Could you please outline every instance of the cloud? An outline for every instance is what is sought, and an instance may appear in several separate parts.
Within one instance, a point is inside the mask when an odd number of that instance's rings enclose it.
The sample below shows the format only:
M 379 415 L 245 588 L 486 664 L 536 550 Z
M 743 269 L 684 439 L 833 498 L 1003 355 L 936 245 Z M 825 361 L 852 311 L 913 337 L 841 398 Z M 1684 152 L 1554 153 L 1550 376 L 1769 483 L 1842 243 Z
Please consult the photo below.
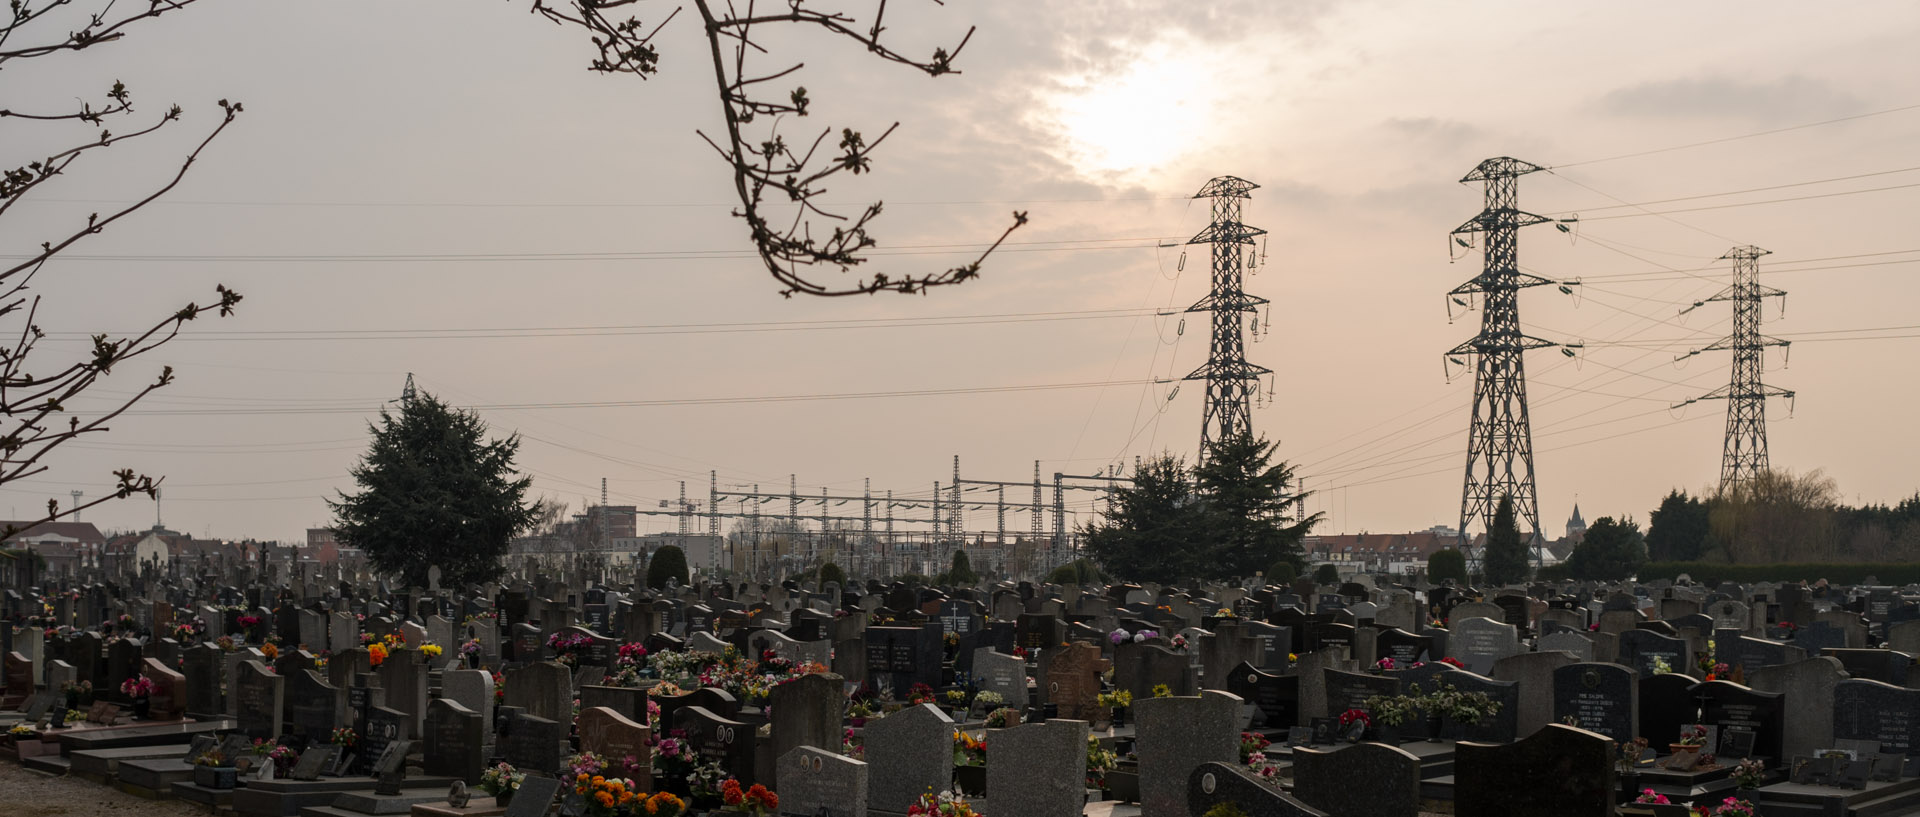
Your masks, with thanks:
M 1598 105 L 1603 112 L 1617 115 L 1652 117 L 1738 117 L 1759 120 L 1798 119 L 1813 116 L 1835 116 L 1863 110 L 1866 104 L 1859 98 L 1822 79 L 1795 74 L 1768 81 L 1757 81 L 1715 76 L 1678 79 L 1643 83 L 1616 89 L 1602 96 Z
M 1481 128 L 1458 120 L 1432 117 L 1393 117 L 1383 123 L 1387 129 L 1405 138 L 1432 146 L 1444 151 L 1451 151 L 1471 141 L 1481 138 L 1486 132 Z

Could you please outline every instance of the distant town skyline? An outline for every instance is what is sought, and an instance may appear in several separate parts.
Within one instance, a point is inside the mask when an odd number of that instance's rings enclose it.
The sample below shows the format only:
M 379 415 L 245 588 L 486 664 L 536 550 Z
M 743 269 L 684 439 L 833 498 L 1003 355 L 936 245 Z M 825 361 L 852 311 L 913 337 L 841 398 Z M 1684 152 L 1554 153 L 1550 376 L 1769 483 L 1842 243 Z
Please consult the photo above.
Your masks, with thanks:
M 1920 193 L 1920 77 L 1912 69 L 1920 7 L 1884 1 L 1818 9 L 1781 3 L 1463 8 L 1410 3 L 995 2 L 888 9 L 890 35 L 919 54 L 977 27 L 952 76 L 928 80 L 830 40 L 796 39 L 766 64 L 799 61 L 814 111 L 783 129 L 900 127 L 874 155 L 874 174 L 834 181 L 834 202 L 886 201 L 874 264 L 915 274 L 969 260 L 1021 209 L 1033 219 L 966 284 L 915 298 L 781 299 L 730 212 L 727 168 L 694 131 L 720 124 L 700 36 L 685 18 L 663 29 L 658 78 L 592 76 L 584 37 L 530 17 L 521 3 L 335 1 L 324 4 L 197 4 L 100 51 L 8 69 L 17 107 L 62 102 L 125 80 L 155 114 L 176 100 L 188 111 L 181 130 L 77 169 L 44 199 L 24 203 L 1 251 L 16 256 L 96 210 L 151 192 L 229 97 L 248 110 L 161 202 L 66 253 L 35 279 L 48 358 L 79 353 L 90 333 L 127 331 L 228 284 L 247 296 L 236 318 L 193 321 L 175 343 L 108 376 L 75 412 L 99 411 L 170 364 L 179 378 L 100 434 L 61 448 L 48 473 L 6 486 L 0 507 L 18 520 L 75 491 L 104 496 L 118 467 L 164 477 L 160 514 L 168 528 L 199 536 L 302 541 L 367 446 L 367 428 L 412 374 L 421 388 L 480 413 L 498 435 L 518 433 L 535 492 L 581 506 L 601 499 L 646 510 L 721 488 L 845 496 L 865 490 L 923 501 L 953 476 L 1020 483 L 1094 472 L 1165 451 L 1193 458 L 1200 428 L 1200 384 L 1175 382 L 1207 357 L 1203 318 L 1180 313 L 1206 291 L 1205 247 L 1184 248 L 1208 217 L 1194 191 L 1228 173 L 1257 183 L 1244 220 L 1268 231 L 1249 290 L 1272 301 L 1249 357 L 1277 374 L 1252 421 L 1299 470 L 1329 533 L 1408 533 L 1457 524 L 1473 375 L 1441 354 L 1473 334 L 1480 316 L 1445 297 L 1481 260 L 1447 234 L 1481 209 L 1479 187 L 1456 182 L 1484 158 L 1510 155 L 1551 168 L 1519 180 L 1519 206 L 1570 223 L 1522 231 L 1522 267 L 1567 285 L 1522 294 L 1523 328 L 1560 344 L 1527 357 L 1543 533 L 1556 536 L 1577 500 L 1585 517 L 1646 516 L 1670 489 L 1711 490 L 1719 474 L 1723 403 L 1681 404 L 1728 382 L 1727 354 L 1701 351 L 1728 330 L 1725 304 L 1693 305 L 1728 284 L 1727 250 L 1760 245 L 1762 282 L 1790 293 L 1765 311 L 1765 333 L 1792 340 L 1791 355 L 1769 353 L 1767 380 L 1799 395 L 1767 406 L 1773 466 L 1832 475 L 1847 502 L 1893 503 L 1916 493 L 1920 427 L 1911 421 L 1920 250 L 1905 224 Z M 86 511 L 102 531 L 153 527 L 154 503 L 137 497 Z M 969 531 L 995 530 L 995 494 L 967 493 Z M 1073 496 L 1076 523 L 1090 520 L 1099 497 Z M 642 517 L 639 533 L 674 530 L 672 518 Z

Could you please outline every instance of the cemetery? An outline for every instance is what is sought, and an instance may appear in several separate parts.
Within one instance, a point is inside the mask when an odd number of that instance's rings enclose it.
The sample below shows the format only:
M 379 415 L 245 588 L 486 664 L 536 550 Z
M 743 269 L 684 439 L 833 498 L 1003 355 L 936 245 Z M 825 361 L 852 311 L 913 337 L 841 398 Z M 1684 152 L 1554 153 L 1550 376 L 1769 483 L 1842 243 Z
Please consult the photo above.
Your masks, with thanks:
M 1481 589 L 1355 574 L 1338 582 L 960 586 L 907 582 L 674 583 L 657 590 L 620 568 L 537 569 L 529 562 L 492 585 L 400 588 L 367 574 L 326 567 L 289 577 L 242 567 L 230 573 L 4 591 L 0 763 L 237 817 L 702 815 L 1124 817 L 1655 815 L 1872 817 L 1920 812 L 1920 587 L 1566 581 Z

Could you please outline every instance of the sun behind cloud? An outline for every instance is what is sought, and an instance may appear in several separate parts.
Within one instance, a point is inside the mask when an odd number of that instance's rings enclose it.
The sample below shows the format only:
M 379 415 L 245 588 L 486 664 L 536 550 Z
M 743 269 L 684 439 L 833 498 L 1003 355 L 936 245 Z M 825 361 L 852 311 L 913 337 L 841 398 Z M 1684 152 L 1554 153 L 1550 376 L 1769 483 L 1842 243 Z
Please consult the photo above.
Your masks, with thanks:
M 1149 182 L 1183 158 L 1206 149 L 1210 130 L 1231 125 L 1224 104 L 1236 75 L 1217 55 L 1163 41 L 1149 45 L 1114 71 L 1090 71 L 1058 79 L 1042 96 L 1032 124 L 1060 138 L 1048 148 L 1088 179 Z

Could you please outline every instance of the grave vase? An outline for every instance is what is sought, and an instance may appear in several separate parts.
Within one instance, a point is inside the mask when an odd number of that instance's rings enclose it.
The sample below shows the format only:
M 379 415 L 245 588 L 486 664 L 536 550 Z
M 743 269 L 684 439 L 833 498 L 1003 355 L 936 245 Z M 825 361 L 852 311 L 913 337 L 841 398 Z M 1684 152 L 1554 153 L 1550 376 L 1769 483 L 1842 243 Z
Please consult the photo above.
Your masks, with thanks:
M 984 796 L 986 792 L 986 770 L 984 766 L 969 766 L 955 766 L 954 779 L 955 787 L 968 796 Z
M 1643 788 L 1640 774 L 1636 771 L 1623 771 L 1617 775 L 1620 782 L 1620 800 L 1624 803 L 1632 803 L 1639 797 Z
M 131 706 L 133 717 L 137 719 L 144 719 L 148 717 L 151 702 L 150 697 L 142 695 L 134 698 Z
M 504 808 L 509 805 L 513 797 L 514 789 L 510 788 L 505 788 L 495 794 L 495 806 Z
M 1112 707 L 1111 722 L 1114 727 L 1124 727 L 1125 723 L 1126 707 Z
M 1403 739 L 1402 726 L 1382 723 L 1374 727 L 1374 739 L 1378 742 L 1391 746 L 1399 746 Z
M 1442 717 L 1436 713 L 1425 717 L 1425 739 L 1430 742 L 1437 742 L 1441 739 L 1442 729 Z

